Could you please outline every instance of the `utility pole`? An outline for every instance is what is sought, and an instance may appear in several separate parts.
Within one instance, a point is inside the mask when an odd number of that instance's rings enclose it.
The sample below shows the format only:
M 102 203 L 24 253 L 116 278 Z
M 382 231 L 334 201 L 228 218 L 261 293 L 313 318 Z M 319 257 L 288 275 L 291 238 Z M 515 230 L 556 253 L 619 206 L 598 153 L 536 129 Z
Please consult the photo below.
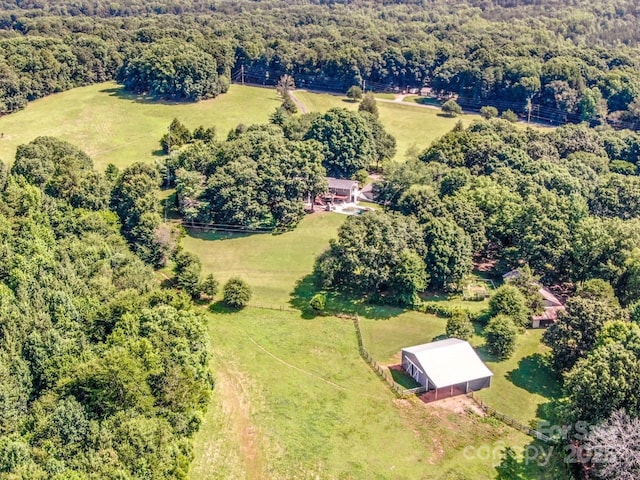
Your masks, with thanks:
M 532 98 L 530 95 L 527 99 L 527 106 L 528 116 L 527 123 L 530 124 L 531 118 L 532 104 L 531 100 Z
M 244 77 L 244 65 L 241 65 L 241 84 L 243 85 L 245 84 Z

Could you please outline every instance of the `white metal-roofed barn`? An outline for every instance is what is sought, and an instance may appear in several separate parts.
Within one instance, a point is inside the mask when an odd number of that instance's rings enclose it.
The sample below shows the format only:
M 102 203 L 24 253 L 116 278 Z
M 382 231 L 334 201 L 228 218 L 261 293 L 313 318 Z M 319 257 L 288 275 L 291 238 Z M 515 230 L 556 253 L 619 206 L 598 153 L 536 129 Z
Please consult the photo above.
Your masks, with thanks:
M 402 367 L 416 382 L 430 390 L 434 390 L 437 399 L 438 390 L 447 389 L 447 393 L 453 394 L 454 390 L 460 393 L 479 390 L 490 386 L 493 374 L 485 365 L 468 342 L 452 338 L 402 349 Z

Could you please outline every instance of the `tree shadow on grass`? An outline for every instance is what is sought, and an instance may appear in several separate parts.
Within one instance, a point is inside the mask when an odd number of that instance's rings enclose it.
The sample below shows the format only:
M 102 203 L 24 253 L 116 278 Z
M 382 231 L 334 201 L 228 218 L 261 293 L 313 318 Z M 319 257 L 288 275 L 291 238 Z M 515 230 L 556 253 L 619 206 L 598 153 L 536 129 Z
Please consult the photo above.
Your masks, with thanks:
M 222 314 L 233 314 L 239 312 L 241 309 L 230 308 L 220 300 L 209 305 L 208 309 L 211 313 Z
M 192 238 L 209 241 L 221 241 L 247 237 L 257 235 L 264 235 L 267 233 L 232 232 L 228 232 L 208 230 L 201 228 L 191 228 L 188 224 L 184 224 L 187 235 Z
M 347 293 L 332 291 L 323 291 L 327 297 L 326 308 L 326 312 L 336 314 L 342 313 L 345 314 L 358 315 L 370 319 L 379 320 L 392 318 L 402 314 L 405 310 L 398 307 L 368 303 L 364 297 L 357 298 Z M 290 305 L 299 310 L 303 313 L 303 318 L 312 318 L 318 315 L 309 307 L 309 302 L 314 295 L 320 291 L 315 285 L 313 275 L 311 274 L 304 277 L 298 281 L 295 288 L 291 294 Z
M 561 393 L 559 385 L 547 358 L 539 353 L 535 353 L 521 359 L 518 364 L 518 368 L 507 373 L 507 379 L 517 386 L 526 390 L 531 393 L 537 394 L 550 399 L 556 399 L 560 397 Z
M 437 107 L 441 107 L 443 103 L 436 99 L 425 97 L 419 97 L 414 100 L 415 103 L 422 105 L 427 105 Z
M 140 94 L 126 91 L 122 85 L 117 87 L 108 88 L 100 90 L 101 93 L 105 93 L 122 100 L 130 101 L 141 104 L 173 105 L 183 105 L 190 104 L 195 102 L 185 100 L 185 101 L 170 100 L 159 98 L 145 94 Z
M 489 351 L 486 343 L 474 348 L 480 358 L 484 362 L 499 362 L 502 360 L 494 355 Z
M 567 480 L 573 478 L 578 478 L 574 475 L 577 473 L 576 464 L 571 464 L 566 462 L 566 450 L 556 445 L 550 445 L 538 440 L 533 440 L 524 447 L 523 455 L 519 456 L 504 453 L 500 463 L 495 468 L 499 479 L 527 479 L 534 478 L 542 480 Z

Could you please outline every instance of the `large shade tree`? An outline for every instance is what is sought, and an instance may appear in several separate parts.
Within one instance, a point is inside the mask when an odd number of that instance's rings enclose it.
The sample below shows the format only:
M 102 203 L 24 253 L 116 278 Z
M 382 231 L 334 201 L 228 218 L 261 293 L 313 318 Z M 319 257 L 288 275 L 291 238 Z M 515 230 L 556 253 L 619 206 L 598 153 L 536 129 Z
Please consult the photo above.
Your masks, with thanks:
M 376 160 L 376 144 L 370 128 L 366 120 L 357 113 L 343 108 L 334 108 L 314 120 L 306 135 L 307 139 L 317 140 L 321 144 L 325 158 L 323 164 L 330 176 L 342 178 L 351 178 L 356 172 L 369 166 Z

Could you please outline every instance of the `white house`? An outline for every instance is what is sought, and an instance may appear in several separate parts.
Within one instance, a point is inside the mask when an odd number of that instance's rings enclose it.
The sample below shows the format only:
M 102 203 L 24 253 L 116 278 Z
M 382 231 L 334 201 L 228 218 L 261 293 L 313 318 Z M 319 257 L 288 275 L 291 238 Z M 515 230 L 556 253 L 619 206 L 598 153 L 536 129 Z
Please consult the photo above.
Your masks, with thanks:
M 353 203 L 357 201 L 358 193 L 358 182 L 353 180 L 339 179 L 331 177 L 327 177 L 329 199 L 335 203 L 336 201 L 346 203 Z

